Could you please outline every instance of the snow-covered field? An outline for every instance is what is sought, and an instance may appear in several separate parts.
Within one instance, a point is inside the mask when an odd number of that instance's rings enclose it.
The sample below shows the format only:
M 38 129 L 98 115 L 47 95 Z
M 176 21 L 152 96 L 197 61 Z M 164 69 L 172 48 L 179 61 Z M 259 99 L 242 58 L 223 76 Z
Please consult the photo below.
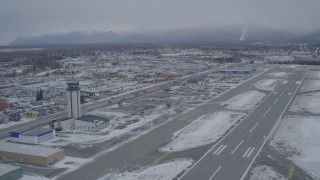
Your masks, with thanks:
M 286 72 L 275 72 L 273 73 L 269 73 L 269 76 L 275 78 L 284 78 L 288 76 L 288 73 Z
M 237 95 L 230 99 L 226 102 L 222 104 L 225 107 L 229 109 L 240 110 L 249 110 L 253 109 L 255 105 L 256 105 L 263 100 L 262 99 L 266 96 L 266 94 L 258 91 L 251 90 L 241 94 Z
M 276 79 L 263 79 L 265 80 L 261 80 L 253 85 L 255 86 L 255 87 L 262 90 L 271 91 L 276 87 L 280 80 Z
M 285 118 L 274 136 L 270 144 L 280 153 L 286 156 L 290 159 L 296 164 L 310 174 L 316 177 L 316 179 L 320 179 L 320 116 L 311 116 L 307 117 L 299 116 L 289 116 Z
M 160 147 L 160 151 L 180 151 L 189 149 L 201 146 L 215 142 L 222 135 L 238 120 L 245 114 L 235 112 L 227 111 L 223 112 L 218 112 L 211 114 L 206 115 L 199 118 L 181 130 L 176 132 L 173 137 L 168 144 L 161 148 Z
M 299 90 L 302 92 L 311 91 L 320 90 L 320 80 L 305 80 L 303 84 L 301 89 Z
M 320 71 L 309 71 L 308 74 L 308 78 L 311 78 L 320 79 Z
M 118 173 L 110 173 L 103 177 L 98 179 L 99 180 L 169 180 L 174 178 L 181 172 L 192 164 L 192 160 L 190 159 L 176 159 L 169 161 L 156 165 L 141 168 L 141 169 L 134 171 L 130 172 Z
M 251 175 L 249 179 L 250 180 L 285 180 L 288 178 L 286 178 L 277 172 L 272 169 L 271 167 L 264 165 L 260 165 L 255 167 L 251 170 Z
M 290 111 L 295 112 L 306 113 L 308 112 L 316 114 L 320 114 L 320 92 L 316 92 L 314 93 L 304 94 L 296 96 L 296 97 L 290 108 Z

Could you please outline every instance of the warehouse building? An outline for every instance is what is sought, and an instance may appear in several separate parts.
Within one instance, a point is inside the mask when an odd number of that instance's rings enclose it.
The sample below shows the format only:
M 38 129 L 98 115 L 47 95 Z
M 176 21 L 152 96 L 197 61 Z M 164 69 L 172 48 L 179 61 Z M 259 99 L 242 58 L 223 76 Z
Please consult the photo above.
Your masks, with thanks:
M 75 120 L 75 129 L 79 131 L 83 131 L 94 132 L 98 131 L 108 126 L 110 120 L 107 118 L 102 117 L 94 115 L 83 115 L 83 116 Z
M 20 179 L 23 175 L 23 171 L 21 167 L 5 164 L 0 164 L 0 179 L 3 180 L 16 180 Z
M 55 132 L 56 131 L 48 127 L 40 127 L 42 128 L 33 129 L 29 129 L 16 131 L 10 132 L 10 140 L 13 142 L 17 142 L 31 144 L 39 144 L 39 143 L 47 140 L 52 138 L 56 136 Z
M 60 149 L 43 147 L 33 145 L 29 145 L 13 143 L 4 142 L 0 142 L 0 157 L 4 160 L 30 164 L 42 166 L 46 166 L 51 165 L 60 160 L 64 158 L 65 156 L 64 150 Z
M 254 72 L 256 70 L 253 68 L 229 68 L 221 70 L 218 72 L 225 74 L 250 74 Z

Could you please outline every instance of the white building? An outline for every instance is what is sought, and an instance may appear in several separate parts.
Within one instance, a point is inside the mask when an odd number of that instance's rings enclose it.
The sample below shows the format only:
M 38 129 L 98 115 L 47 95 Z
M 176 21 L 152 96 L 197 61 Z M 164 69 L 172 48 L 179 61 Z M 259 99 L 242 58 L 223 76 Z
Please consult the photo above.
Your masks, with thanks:
M 56 136 L 55 130 L 52 129 L 48 127 L 43 127 L 35 129 L 31 129 L 16 131 L 10 132 L 10 141 L 15 142 L 17 142 L 29 144 L 39 144 L 39 143 L 50 139 Z
M 81 117 L 81 110 L 80 97 L 80 93 L 79 82 L 71 82 L 73 83 L 68 83 L 67 91 L 68 107 L 68 117 L 71 118 L 77 118 Z
M 91 132 L 95 132 L 107 127 L 109 124 L 109 119 L 103 117 L 92 115 L 85 115 L 75 120 L 75 129 L 79 131 Z

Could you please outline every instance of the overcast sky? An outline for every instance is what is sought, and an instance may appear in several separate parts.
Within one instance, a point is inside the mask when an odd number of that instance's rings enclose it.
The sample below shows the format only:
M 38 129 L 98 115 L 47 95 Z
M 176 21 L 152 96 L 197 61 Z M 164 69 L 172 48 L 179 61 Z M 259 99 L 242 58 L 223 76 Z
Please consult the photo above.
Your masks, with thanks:
M 77 31 L 103 30 L 126 31 L 148 31 L 174 29 L 184 27 L 208 25 L 213 26 L 221 26 L 237 24 L 254 24 L 272 28 L 283 29 L 302 29 L 313 30 L 320 29 L 320 0 L 0 0 L 0 44 L 11 41 L 18 36 L 26 36 L 60 32 Z

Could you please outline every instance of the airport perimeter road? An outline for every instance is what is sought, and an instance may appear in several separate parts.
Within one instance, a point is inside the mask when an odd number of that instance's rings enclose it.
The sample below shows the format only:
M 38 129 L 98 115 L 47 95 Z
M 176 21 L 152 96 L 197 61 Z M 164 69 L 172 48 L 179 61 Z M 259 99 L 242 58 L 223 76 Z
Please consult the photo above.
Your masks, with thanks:
M 77 169 L 61 176 L 57 179 L 69 180 L 78 179 L 90 180 L 100 178 L 112 170 L 121 170 L 125 171 L 130 166 L 138 167 L 152 164 L 155 162 L 159 162 L 158 158 L 164 155 L 156 150 L 170 140 L 175 132 L 186 126 L 201 116 L 221 110 L 220 102 L 223 102 L 238 94 L 246 92 L 251 89 L 254 89 L 253 84 L 263 79 L 270 78 L 267 73 L 274 72 L 278 72 L 278 68 L 274 68 L 243 83 L 237 87 L 214 99 L 209 102 L 199 106 L 191 111 L 180 115 L 163 125 L 134 140 L 127 143 L 110 152 L 100 156 Z M 203 154 L 198 154 L 199 152 L 195 151 L 196 156 L 200 157 Z M 160 159 L 164 160 L 166 159 L 162 158 Z
M 183 180 L 209 180 L 213 179 L 222 180 L 238 180 L 244 178 L 252 163 L 266 141 L 269 135 L 284 112 L 302 83 L 306 73 L 306 71 L 294 71 L 288 78 L 288 83 L 282 83 L 258 106 L 232 131 L 226 136 L 209 151 L 180 178 Z

